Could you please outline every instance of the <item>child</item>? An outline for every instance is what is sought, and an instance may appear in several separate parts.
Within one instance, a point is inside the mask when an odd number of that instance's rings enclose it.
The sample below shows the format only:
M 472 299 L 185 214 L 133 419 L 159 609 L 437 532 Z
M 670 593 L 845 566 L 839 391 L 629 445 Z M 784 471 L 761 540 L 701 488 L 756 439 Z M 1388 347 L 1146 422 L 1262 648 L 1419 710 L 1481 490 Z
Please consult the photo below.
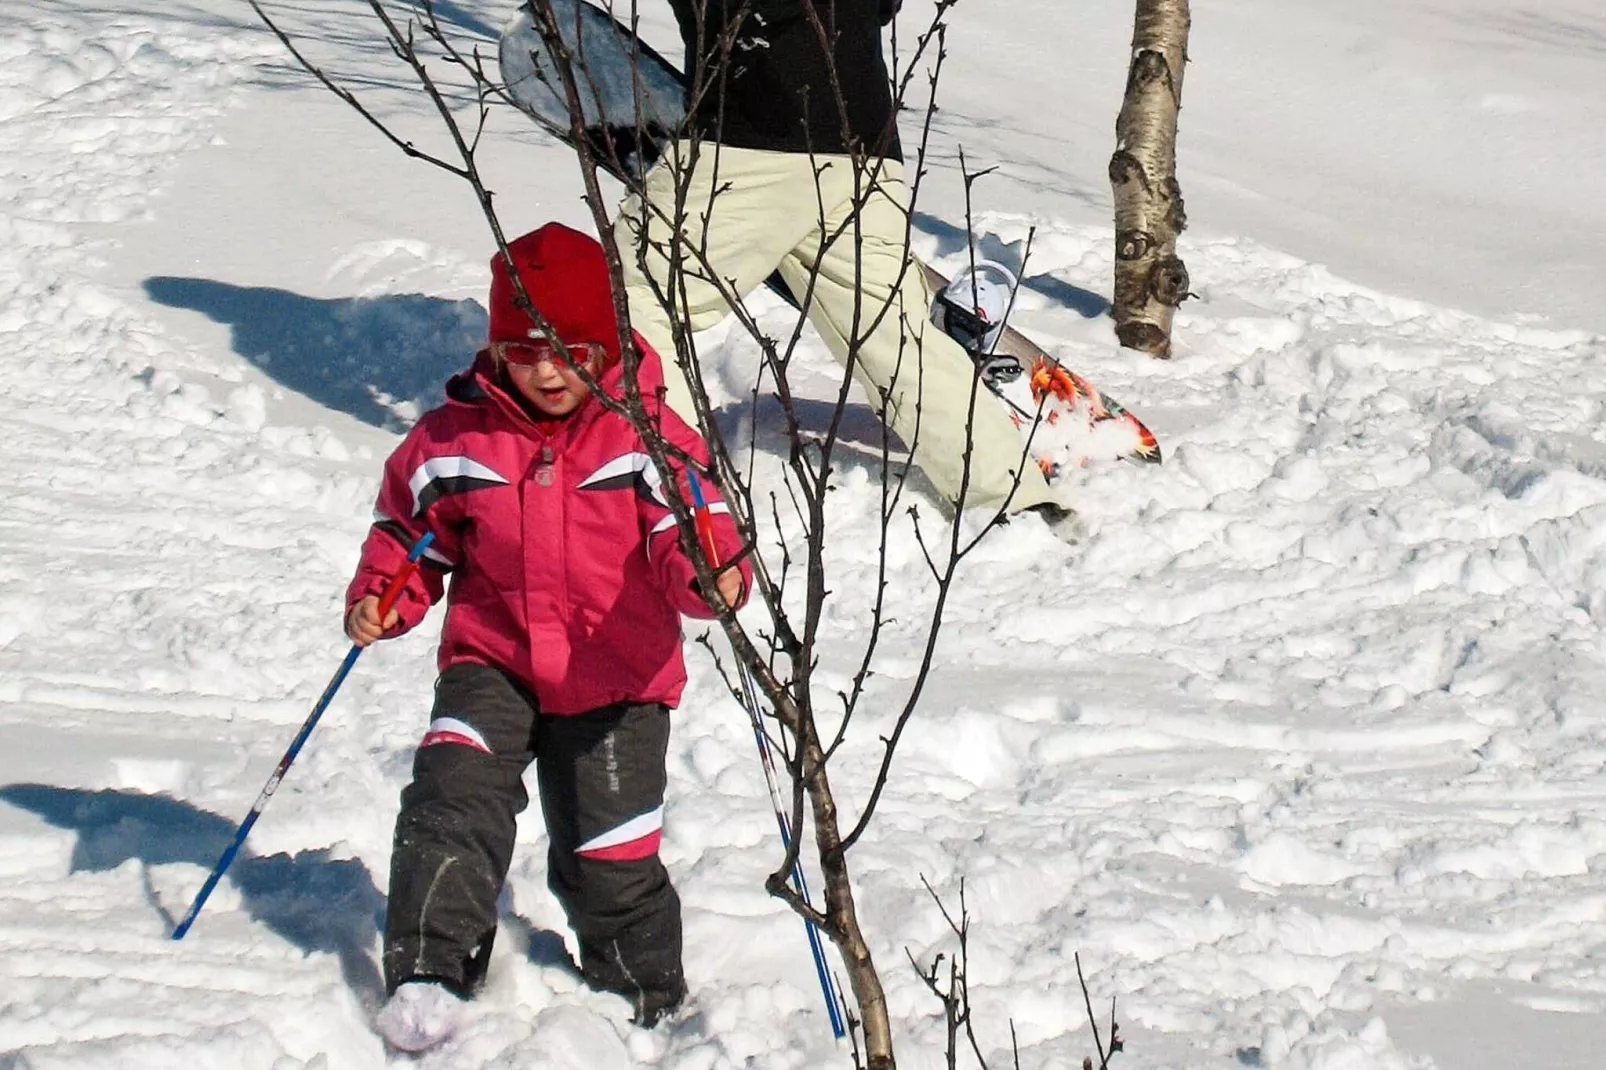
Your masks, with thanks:
M 460 1005 L 483 979 L 519 813 L 529 801 L 520 776 L 533 759 L 549 838 L 548 881 L 578 938 L 581 969 L 589 984 L 630 998 L 637 1022 L 649 1026 L 683 999 L 680 903 L 658 856 L 670 714 L 685 684 L 679 614 L 710 617 L 642 437 L 592 395 L 570 362 L 587 367 L 604 392 L 621 398 L 623 375 L 606 263 L 597 241 L 555 223 L 511 242 L 512 264 L 531 301 L 568 347 L 569 359 L 554 351 L 516 304 L 508 266 L 499 254 L 492 262 L 488 346 L 446 387 L 447 403 L 425 414 L 386 463 L 375 517 L 347 596 L 346 633 L 360 646 L 417 626 L 451 574 L 431 723 L 415 754 L 412 783 L 403 791 L 396 825 L 383 953 L 388 1002 L 379 1017 L 380 1032 L 396 1048 L 420 1051 L 446 1038 Z M 706 448 L 695 432 L 655 400 L 662 366 L 639 338 L 641 391 L 669 443 L 705 464 Z M 425 529 L 436 539 L 387 620 L 377 620 L 378 595 Z M 744 563 L 719 573 L 718 590 L 726 605 L 740 606 L 752 576 Z M 740 542 L 725 505 L 712 501 L 721 558 L 737 560 Z M 671 476 L 689 501 L 685 474 L 676 464 Z

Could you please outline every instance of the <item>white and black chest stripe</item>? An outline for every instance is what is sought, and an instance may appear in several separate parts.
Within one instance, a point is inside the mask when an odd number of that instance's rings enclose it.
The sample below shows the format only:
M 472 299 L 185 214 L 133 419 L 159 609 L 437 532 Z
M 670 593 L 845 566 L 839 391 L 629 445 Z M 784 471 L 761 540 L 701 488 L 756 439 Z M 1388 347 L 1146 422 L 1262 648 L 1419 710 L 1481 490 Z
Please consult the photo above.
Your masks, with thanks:
M 617 490 L 632 490 L 640 499 L 651 502 L 666 510 L 672 509 L 664 492 L 662 475 L 650 456 L 644 452 L 632 451 L 609 460 L 580 482 L 579 489 L 594 491 Z M 676 520 L 671 510 L 649 532 L 649 536 L 674 527 Z M 723 501 L 709 503 L 710 513 L 725 513 L 729 510 Z
M 634 451 L 612 458 L 579 482 L 578 489 L 589 491 L 631 490 L 640 498 L 668 510 L 669 504 L 663 491 L 661 474 L 649 455 Z M 672 513 L 653 528 L 653 534 L 674 524 Z
M 409 477 L 409 487 L 413 501 L 413 517 L 420 516 L 435 502 L 444 496 L 504 485 L 509 481 L 487 466 L 466 456 L 455 455 L 430 458 L 422 463 Z

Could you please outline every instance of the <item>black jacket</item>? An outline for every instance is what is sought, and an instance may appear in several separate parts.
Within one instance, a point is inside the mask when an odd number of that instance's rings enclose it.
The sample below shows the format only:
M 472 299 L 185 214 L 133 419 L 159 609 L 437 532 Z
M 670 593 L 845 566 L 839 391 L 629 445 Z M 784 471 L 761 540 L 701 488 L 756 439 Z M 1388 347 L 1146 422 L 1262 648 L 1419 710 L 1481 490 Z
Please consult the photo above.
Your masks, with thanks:
M 808 10 L 810 0 L 670 0 L 686 43 L 686 69 L 695 87 L 700 69 L 710 85 L 699 101 L 691 101 L 694 127 L 703 136 L 734 147 L 837 155 L 855 149 L 872 156 L 901 159 L 891 88 L 881 46 L 881 29 L 895 14 L 902 0 L 811 0 L 830 45 L 829 50 Z M 841 101 L 832 83 L 833 67 Z

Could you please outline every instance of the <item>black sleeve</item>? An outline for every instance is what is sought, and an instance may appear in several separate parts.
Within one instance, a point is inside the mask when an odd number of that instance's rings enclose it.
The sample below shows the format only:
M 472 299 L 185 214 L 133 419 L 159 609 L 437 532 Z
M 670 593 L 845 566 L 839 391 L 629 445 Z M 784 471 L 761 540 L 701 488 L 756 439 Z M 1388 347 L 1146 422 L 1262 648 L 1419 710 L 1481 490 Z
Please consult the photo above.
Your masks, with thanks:
M 884 26 L 891 22 L 900 9 L 902 0 L 879 0 L 880 23 Z

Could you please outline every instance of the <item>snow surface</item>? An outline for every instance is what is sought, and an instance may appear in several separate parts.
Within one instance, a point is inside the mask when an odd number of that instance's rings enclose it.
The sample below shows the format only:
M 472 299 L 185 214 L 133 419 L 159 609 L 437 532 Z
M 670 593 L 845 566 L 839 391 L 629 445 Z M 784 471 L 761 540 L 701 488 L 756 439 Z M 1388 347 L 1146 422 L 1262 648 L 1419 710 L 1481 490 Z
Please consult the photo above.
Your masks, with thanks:
M 932 682 L 873 831 L 854 855 L 857 888 L 908 1068 L 941 1066 L 941 1018 L 906 961 L 953 947 L 921 875 L 952 904 L 966 881 L 978 1031 L 994 1065 L 1006 1064 L 1012 1019 L 1027 1068 L 1075 1067 L 1092 1048 L 1071 957 L 1080 952 L 1096 1003 L 1116 997 L 1131 1067 L 1596 1068 L 1606 1039 L 1606 452 L 1600 292 L 1606 273 L 1606 15 L 1593 0 L 1249 0 L 1197 8 L 1181 138 L 1193 289 L 1169 364 L 1118 351 L 1103 315 L 1111 266 L 1105 165 L 1124 69 L 1131 3 L 959 5 L 920 246 L 941 268 L 960 264 L 957 152 L 1001 172 L 977 186 L 978 230 L 1005 244 L 1038 227 L 1018 324 L 1148 421 L 1168 451 L 1164 467 L 1094 466 L 1077 475 L 1091 537 L 1072 549 L 1029 522 L 999 532 L 963 574 Z M 434 626 L 364 656 L 187 940 L 167 936 L 345 651 L 337 617 L 385 453 L 482 331 L 489 242 L 467 188 L 409 161 L 288 63 L 242 3 L 0 0 L 0 409 L 8 473 L 0 492 L 0 1068 L 373 1068 L 387 1059 L 370 1025 L 391 818 L 428 705 Z M 760 886 L 780 855 L 746 724 L 697 648 L 672 747 L 666 858 L 685 901 L 692 1011 L 650 1035 L 627 1026 L 623 1001 L 586 992 L 563 967 L 564 923 L 544 884 L 541 820 L 526 815 L 490 984 L 460 1036 L 421 1068 L 847 1066 L 825 1025 L 800 926 Z M 445 147 L 438 126 L 354 0 L 272 6 L 315 55 L 424 146 Z M 572 159 L 512 114 L 496 115 L 485 162 L 509 228 L 587 220 Z M 864 634 L 876 488 L 870 469 L 850 467 L 835 498 L 831 672 L 845 674 Z M 913 627 L 889 635 L 871 708 L 890 709 L 917 661 Z M 928 594 L 913 537 L 901 530 L 891 546 L 897 605 L 912 618 Z M 856 725 L 835 780 L 862 799 L 881 721 Z M 512 4 L 440 0 L 463 39 L 493 36 Z M 718 380 L 736 392 L 747 354 L 712 331 L 704 345 Z M 646 33 L 671 48 L 668 5 L 648 4 Z M 931 9 L 908 0 L 905 33 Z

